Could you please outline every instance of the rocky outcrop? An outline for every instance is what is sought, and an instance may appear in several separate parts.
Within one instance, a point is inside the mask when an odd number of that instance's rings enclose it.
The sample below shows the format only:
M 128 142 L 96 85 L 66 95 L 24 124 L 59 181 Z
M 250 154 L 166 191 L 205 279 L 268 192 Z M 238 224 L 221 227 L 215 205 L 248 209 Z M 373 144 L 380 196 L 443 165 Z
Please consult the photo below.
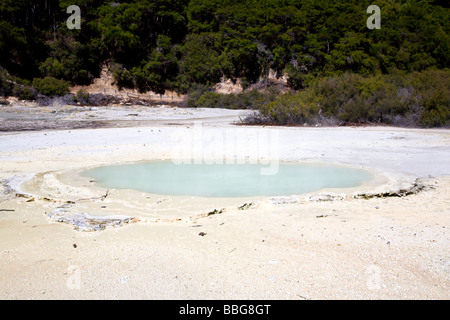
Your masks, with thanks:
M 109 227 L 118 227 L 127 224 L 132 223 L 136 221 L 136 219 L 132 217 L 119 215 L 107 216 L 98 216 L 87 213 L 81 212 L 75 212 L 71 210 L 69 206 L 65 205 L 53 209 L 54 210 L 46 214 L 48 218 L 53 221 L 66 223 L 74 226 L 75 230 L 80 231 L 89 231 L 87 232 L 103 230 Z

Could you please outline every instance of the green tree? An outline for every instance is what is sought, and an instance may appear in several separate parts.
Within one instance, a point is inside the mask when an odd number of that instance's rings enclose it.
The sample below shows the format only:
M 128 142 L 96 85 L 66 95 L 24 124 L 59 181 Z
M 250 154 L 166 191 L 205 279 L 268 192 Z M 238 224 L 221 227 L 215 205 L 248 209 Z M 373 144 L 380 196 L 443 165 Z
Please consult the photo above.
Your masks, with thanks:
M 181 48 L 182 58 L 180 65 L 180 71 L 187 76 L 190 81 L 201 84 L 211 85 L 220 81 L 220 79 L 223 75 L 221 49 L 221 36 L 213 33 L 205 33 L 201 34 L 192 34 L 187 36 L 185 42 Z
M 136 86 L 141 92 L 144 92 L 150 90 L 163 95 L 167 89 L 172 89 L 173 83 L 178 72 L 178 62 L 176 57 L 172 50 L 171 41 L 169 37 L 160 35 L 158 38 L 156 48 L 151 53 L 148 60 L 141 63 L 142 66 L 133 68 L 132 72 Z

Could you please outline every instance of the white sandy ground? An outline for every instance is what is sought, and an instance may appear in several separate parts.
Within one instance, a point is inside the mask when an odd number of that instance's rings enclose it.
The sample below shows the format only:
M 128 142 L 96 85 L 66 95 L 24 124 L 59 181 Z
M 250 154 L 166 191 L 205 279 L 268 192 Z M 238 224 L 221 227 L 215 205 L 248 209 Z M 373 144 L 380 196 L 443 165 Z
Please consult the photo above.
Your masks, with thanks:
M 136 108 L 140 116 L 154 114 L 154 122 L 138 127 L 0 133 L 0 178 L 27 197 L 13 197 L 4 191 L 0 199 L 0 298 L 5 299 L 450 299 L 450 131 L 370 127 L 346 128 L 260 127 L 233 126 L 229 124 L 245 112 L 225 110 L 186 110 L 175 108 L 156 108 L 147 111 Z M 260 157 L 267 148 L 273 151 L 268 158 L 295 161 L 333 163 L 369 169 L 377 175 L 375 180 L 357 189 L 324 190 L 342 196 L 333 201 L 313 201 L 314 195 L 225 199 L 161 196 L 130 191 L 110 190 L 107 197 L 101 200 L 106 190 L 77 175 L 81 169 L 105 164 L 171 158 L 175 155 L 215 155 L 222 149 L 220 138 L 233 140 L 236 136 L 247 136 L 241 156 Z M 137 218 L 134 223 L 92 232 L 76 231 L 72 225 L 51 221 L 47 214 L 68 201 L 74 201 L 69 209 L 98 216 L 125 215 Z M 389 191 L 410 186 L 417 178 L 428 187 L 421 193 L 404 197 L 354 199 L 351 195 L 360 191 L 373 192 Z M 245 203 L 252 204 L 246 211 L 237 209 Z M 261 146 L 260 150 L 250 150 L 254 141 Z M 225 208 L 222 212 L 207 216 L 208 212 Z

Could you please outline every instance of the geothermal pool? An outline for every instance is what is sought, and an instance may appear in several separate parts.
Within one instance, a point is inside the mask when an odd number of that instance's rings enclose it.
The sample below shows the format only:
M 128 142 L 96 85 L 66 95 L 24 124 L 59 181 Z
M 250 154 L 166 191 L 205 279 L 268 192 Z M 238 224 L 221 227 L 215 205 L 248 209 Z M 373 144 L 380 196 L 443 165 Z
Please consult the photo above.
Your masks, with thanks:
M 228 198 L 233 197 L 293 195 L 316 191 L 325 188 L 344 188 L 357 187 L 369 181 L 373 176 L 366 170 L 335 165 L 313 164 L 281 163 L 277 164 L 276 170 L 265 170 L 267 166 L 260 164 L 177 164 L 171 161 L 150 161 L 146 162 L 96 167 L 83 172 L 82 176 L 94 179 L 97 186 L 118 189 L 128 189 L 155 194 L 181 196 L 219 197 Z

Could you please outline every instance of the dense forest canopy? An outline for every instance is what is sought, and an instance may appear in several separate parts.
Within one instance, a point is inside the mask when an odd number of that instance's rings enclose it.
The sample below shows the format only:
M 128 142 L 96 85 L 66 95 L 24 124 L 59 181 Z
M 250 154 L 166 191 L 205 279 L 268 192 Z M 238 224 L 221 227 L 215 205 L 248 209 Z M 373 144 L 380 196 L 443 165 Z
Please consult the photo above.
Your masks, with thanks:
M 337 76 L 349 73 L 367 76 L 387 75 L 397 72 L 410 73 L 433 69 L 448 69 L 450 56 L 450 10 L 446 1 L 419 0 L 158 0 L 1 0 L 0 5 L 0 71 L 6 72 L 26 84 L 37 78 L 54 78 L 64 80 L 73 85 L 91 83 L 104 65 L 109 66 L 119 87 L 135 88 L 142 92 L 151 91 L 163 94 L 166 90 L 187 93 L 201 86 L 211 86 L 224 78 L 239 79 L 245 87 L 267 76 L 270 70 L 281 76 L 286 75 L 289 88 L 296 90 L 306 89 L 316 78 Z M 370 15 L 366 11 L 370 4 L 375 4 L 381 8 L 381 29 L 368 29 L 366 22 Z M 66 23 L 70 15 L 66 11 L 70 5 L 77 5 L 81 10 L 81 28 L 69 30 Z
M 372 31 L 365 26 L 368 15 L 366 10 L 373 0 L 328 1 L 324 0 L 154 0 L 132 1 L 68 0 L 2 0 L 0 7 L 0 65 L 14 75 L 27 79 L 49 76 L 67 80 L 74 84 L 87 84 L 98 75 L 102 64 L 107 63 L 113 67 L 119 84 L 159 92 L 169 89 L 185 92 L 195 83 L 211 84 L 219 81 L 222 76 L 233 79 L 242 78 L 249 83 L 267 75 L 270 69 L 288 74 L 291 87 L 302 88 L 309 76 L 327 75 L 347 71 L 366 74 L 389 73 L 395 69 L 411 71 L 448 67 L 450 39 L 449 10 L 437 1 L 417 0 L 379 0 L 375 3 L 381 8 L 382 29 Z M 69 30 L 66 25 L 68 5 L 78 5 L 81 10 L 81 30 Z

